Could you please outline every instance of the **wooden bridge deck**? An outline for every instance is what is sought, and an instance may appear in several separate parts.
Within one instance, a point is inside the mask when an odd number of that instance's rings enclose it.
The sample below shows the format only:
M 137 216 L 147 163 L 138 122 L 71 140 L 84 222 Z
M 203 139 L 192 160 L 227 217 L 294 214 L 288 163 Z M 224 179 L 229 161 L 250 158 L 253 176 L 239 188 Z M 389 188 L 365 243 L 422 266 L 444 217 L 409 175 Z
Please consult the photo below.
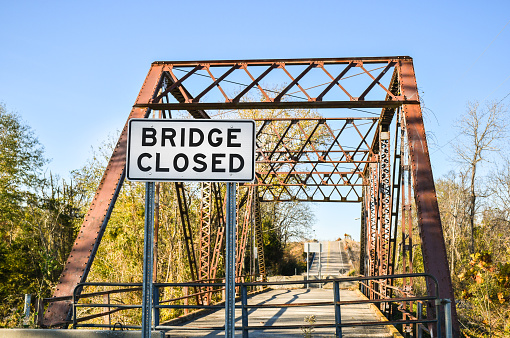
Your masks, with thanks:
M 266 330 L 254 330 L 249 332 L 249 337 L 335 337 L 335 328 L 315 328 L 309 336 L 305 335 L 305 328 L 307 324 L 304 320 L 305 316 L 315 315 L 317 324 L 335 323 L 334 305 L 325 305 L 327 306 L 274 308 L 267 308 L 249 309 L 249 326 L 268 326 Z M 307 289 L 287 289 L 271 290 L 255 296 L 248 300 L 248 305 L 271 304 L 289 304 L 333 301 L 333 289 L 327 289 L 311 288 Z M 173 329 L 167 332 L 166 337 L 224 337 L 224 330 L 207 331 L 201 330 L 194 330 L 195 327 L 216 327 L 224 325 L 224 310 L 219 310 L 213 313 L 208 314 L 181 325 L 182 329 Z M 341 306 L 342 323 L 379 321 L 377 314 L 368 304 L 358 304 L 354 305 Z M 393 337 L 389 332 L 386 326 L 375 326 L 371 327 L 351 327 L 343 328 L 343 337 L 348 338 L 376 337 L 380 338 Z M 360 299 L 359 294 L 355 291 L 344 289 L 340 292 L 341 300 L 353 300 Z M 277 325 L 303 325 L 302 329 L 270 329 Z M 241 309 L 236 309 L 236 326 L 241 326 Z M 236 337 L 242 337 L 242 330 L 236 330 Z

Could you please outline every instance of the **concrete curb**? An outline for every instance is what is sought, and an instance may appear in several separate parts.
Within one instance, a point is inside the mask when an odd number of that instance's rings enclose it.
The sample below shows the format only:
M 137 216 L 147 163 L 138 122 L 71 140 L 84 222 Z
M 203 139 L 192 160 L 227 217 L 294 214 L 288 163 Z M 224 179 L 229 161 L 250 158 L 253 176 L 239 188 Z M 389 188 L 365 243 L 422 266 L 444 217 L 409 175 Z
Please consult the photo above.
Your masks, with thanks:
M 404 338 L 402 334 L 392 325 L 385 325 L 385 327 L 389 332 L 392 336 L 394 338 Z M 388 320 L 382 313 L 377 306 L 372 303 L 371 305 L 370 303 L 370 308 L 373 310 L 380 321 L 388 321 Z M 358 295 L 364 299 L 368 300 L 368 299 L 359 289 L 355 289 L 355 291 Z
M 0 336 L 3 338 L 74 338 L 142 338 L 141 331 L 115 331 L 107 330 L 108 331 L 91 330 L 55 329 L 0 329 Z M 151 338 L 164 338 L 165 336 L 164 332 L 160 331 L 151 331 Z

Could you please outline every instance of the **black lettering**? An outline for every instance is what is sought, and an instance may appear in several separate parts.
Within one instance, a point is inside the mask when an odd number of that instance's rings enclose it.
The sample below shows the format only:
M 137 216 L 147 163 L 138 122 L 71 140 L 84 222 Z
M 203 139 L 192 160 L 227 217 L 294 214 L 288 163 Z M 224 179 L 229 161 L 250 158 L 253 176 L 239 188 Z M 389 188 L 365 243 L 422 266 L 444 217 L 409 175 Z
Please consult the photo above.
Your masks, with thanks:
M 222 143 L 222 138 L 220 137 L 216 137 L 215 141 L 213 141 L 213 133 L 220 134 L 222 133 L 221 130 L 217 129 L 218 128 L 214 128 L 210 130 L 208 134 L 208 140 L 209 144 L 213 147 L 217 147 L 221 145 Z
M 189 141 L 189 146 L 192 147 L 197 147 L 201 145 L 203 143 L 204 139 L 204 135 L 202 131 L 200 129 L 196 128 L 190 128 Z M 196 142 L 194 142 L 194 135 L 195 133 L 199 135 L 199 140 Z
M 189 162 L 188 157 L 184 154 L 182 153 L 178 153 L 174 158 L 173 164 L 174 168 L 177 172 L 183 172 L 188 168 Z M 178 161 L 181 157 L 184 161 L 184 165 L 181 167 L 178 166 Z
M 199 153 L 194 155 L 193 160 L 198 164 L 202 166 L 200 168 L 195 166 L 192 169 L 197 172 L 202 172 L 206 170 L 207 168 L 207 164 L 203 161 L 201 161 L 207 157 L 203 154 Z
M 185 128 L 181 128 L 181 147 L 184 147 L 185 145 Z
M 165 168 L 160 166 L 160 153 L 156 153 L 156 172 L 169 172 L 169 168 Z
M 218 168 L 215 166 L 220 165 L 221 165 L 221 159 L 218 160 L 218 158 L 222 158 L 226 157 L 226 154 L 213 154 L 212 157 L 212 172 L 225 172 L 225 169 L 223 168 Z
M 150 171 L 152 168 L 151 166 L 143 167 L 142 164 L 142 159 L 146 157 L 147 158 L 152 158 L 152 155 L 148 153 L 142 153 L 138 158 L 137 163 L 139 170 L 143 171 L 144 172 Z
M 244 160 L 242 156 L 238 154 L 230 154 L 229 171 L 234 173 L 239 172 L 244 168 Z M 239 161 L 239 166 L 236 168 L 234 168 L 234 163 L 233 165 L 234 159 L 235 158 L 237 158 Z
M 153 128 L 142 128 L 142 146 L 154 146 L 156 143 L 156 130 Z M 150 139 L 150 141 L 147 140 Z
M 228 129 L 227 134 L 227 147 L 241 147 L 241 144 L 239 143 L 232 143 L 232 139 L 233 140 L 237 139 L 237 135 L 232 135 L 232 133 L 237 133 L 241 132 L 241 129 L 237 128 L 235 129 Z
M 162 133 L 161 146 L 164 147 L 166 142 L 164 141 L 169 140 L 172 147 L 175 147 L 175 144 L 174 139 L 176 135 L 176 133 L 175 129 L 171 128 L 162 128 Z

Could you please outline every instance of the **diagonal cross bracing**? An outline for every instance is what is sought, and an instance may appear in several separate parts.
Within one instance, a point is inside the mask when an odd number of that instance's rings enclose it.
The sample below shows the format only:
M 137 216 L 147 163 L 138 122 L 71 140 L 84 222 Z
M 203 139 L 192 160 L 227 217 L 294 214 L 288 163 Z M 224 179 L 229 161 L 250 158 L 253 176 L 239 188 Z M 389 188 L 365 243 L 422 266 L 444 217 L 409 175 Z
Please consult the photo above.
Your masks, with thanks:
M 419 104 L 418 100 L 393 94 L 382 83 L 386 74 L 395 69 L 397 62 L 409 58 L 397 56 L 397 57 L 376 58 L 294 59 L 266 60 L 205 61 L 185 62 L 174 61 L 156 62 L 152 65 L 163 65 L 174 82 L 164 94 L 168 94 L 170 89 L 180 91 L 185 99 L 183 102 L 163 102 L 161 94 L 147 103 L 137 103 L 135 107 L 172 110 L 209 109 L 254 109 L 331 108 L 396 107 L 402 104 Z M 277 73 L 283 76 L 279 78 L 270 78 L 276 82 L 271 84 L 276 90 L 265 88 L 261 82 L 265 80 L 269 81 L 268 77 Z M 200 77 L 212 79 L 213 83 L 196 81 Z M 290 93 L 292 87 L 299 87 L 298 92 Z M 339 66 L 341 68 L 337 76 L 333 77 L 330 73 L 336 73 Z M 262 96 L 262 102 L 252 99 Z M 385 100 L 385 95 L 390 95 L 390 100 Z M 194 92 L 187 92 L 191 87 Z M 332 90 L 338 86 L 340 90 Z M 214 72 L 221 75 L 216 77 Z M 176 70 L 182 71 L 178 75 Z M 363 83 L 363 79 L 369 84 Z M 212 91 L 216 87 L 218 91 Z
M 365 139 L 373 136 L 373 127 L 377 122 L 379 118 L 357 117 L 335 118 L 309 117 L 311 118 L 271 118 L 255 119 L 257 124 L 257 185 L 262 188 L 261 197 L 262 201 L 272 200 L 277 201 L 296 200 L 319 201 L 349 201 L 358 202 L 361 195 L 359 188 L 363 185 L 362 175 L 364 168 L 369 164 L 378 161 L 369 157 L 372 152 Z

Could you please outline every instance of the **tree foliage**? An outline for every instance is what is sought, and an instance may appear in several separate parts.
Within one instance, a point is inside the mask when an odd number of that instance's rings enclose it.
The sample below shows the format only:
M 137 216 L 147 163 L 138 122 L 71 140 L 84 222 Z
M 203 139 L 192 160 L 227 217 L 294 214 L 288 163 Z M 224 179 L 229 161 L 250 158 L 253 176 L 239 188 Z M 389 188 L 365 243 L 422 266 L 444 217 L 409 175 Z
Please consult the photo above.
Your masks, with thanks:
M 500 150 L 504 148 L 503 141 L 507 141 L 506 124 L 506 107 L 495 103 L 491 103 L 482 108 L 478 103 L 470 103 L 466 113 L 459 122 L 461 141 L 453 148 L 461 165 L 456 171 L 452 171 L 436 182 L 437 193 L 455 295 L 458 300 L 457 307 L 462 330 L 467 337 L 506 337 L 510 335 L 510 305 L 510 203 L 510 180 L 509 161 L 504 157 L 491 155 L 503 155 Z
M 38 185 L 40 172 L 45 162 L 43 155 L 43 149 L 30 127 L 24 123 L 19 115 L 12 112 L 8 112 L 4 105 L 0 105 L 0 221 L 0 234 L 5 242 L 12 242 L 17 232 L 16 225 L 20 222 L 22 215 L 22 205 L 26 203 L 34 189 Z
M 29 126 L 23 121 L 19 115 L 6 110 L 5 106 L 0 105 L 0 190 L 0 234 L 2 238 L 0 245 L 0 326 L 17 326 L 22 307 L 23 295 L 28 292 L 37 297 L 49 297 L 58 278 L 69 253 L 82 217 L 80 210 L 83 199 L 82 192 L 70 181 L 62 180 L 50 174 L 44 177 L 42 170 L 47 161 L 44 157 L 43 148 Z

